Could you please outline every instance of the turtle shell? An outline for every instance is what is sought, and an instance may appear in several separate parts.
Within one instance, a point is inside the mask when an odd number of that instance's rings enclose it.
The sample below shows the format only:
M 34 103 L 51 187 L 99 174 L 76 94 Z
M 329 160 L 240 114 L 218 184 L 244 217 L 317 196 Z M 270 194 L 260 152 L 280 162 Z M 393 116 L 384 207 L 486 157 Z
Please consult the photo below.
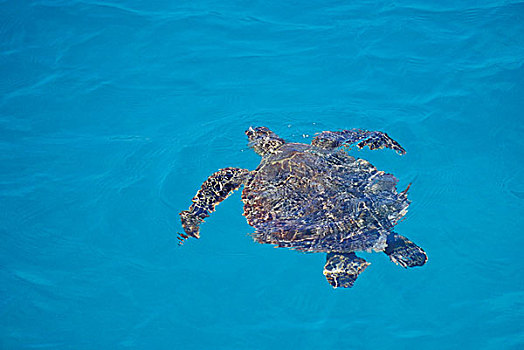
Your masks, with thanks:
M 366 160 L 354 158 L 342 150 L 328 151 L 310 145 L 294 143 L 286 143 L 275 153 L 265 156 L 257 169 L 251 173 L 242 193 L 242 199 L 244 203 L 244 214 L 249 224 L 255 228 L 254 237 L 258 242 L 274 244 L 280 247 L 287 247 L 305 251 L 320 252 L 341 252 L 365 250 L 382 251 L 386 245 L 386 238 L 394 226 L 405 214 L 409 205 L 406 192 L 397 193 L 396 186 L 398 180 L 392 175 L 379 171 Z

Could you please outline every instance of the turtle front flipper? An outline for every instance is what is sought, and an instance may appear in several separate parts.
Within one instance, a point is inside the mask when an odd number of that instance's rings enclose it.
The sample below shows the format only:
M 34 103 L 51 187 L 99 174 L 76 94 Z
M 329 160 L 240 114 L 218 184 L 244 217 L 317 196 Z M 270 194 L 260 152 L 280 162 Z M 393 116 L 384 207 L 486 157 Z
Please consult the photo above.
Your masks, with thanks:
M 328 253 L 327 255 L 326 264 L 324 268 L 324 274 L 328 282 L 335 288 L 341 287 L 345 288 L 352 287 L 359 274 L 363 272 L 370 264 L 361 258 L 357 257 L 355 253 L 351 252 L 352 253 Z
M 398 153 L 402 155 L 406 153 L 400 144 L 391 138 L 385 133 L 377 131 L 370 131 L 358 129 L 350 129 L 352 130 L 334 131 L 325 131 L 316 136 L 312 141 L 312 145 L 318 147 L 326 149 L 333 149 L 345 145 L 350 145 L 355 144 L 360 148 L 367 146 L 372 150 L 384 148 L 389 148 L 394 150 Z
M 393 262 L 406 268 L 409 267 L 421 266 L 425 264 L 427 260 L 427 255 L 423 249 L 403 236 L 396 234 L 390 234 L 387 239 L 387 245 L 384 251 L 390 258 Z
M 193 203 L 188 210 L 183 211 L 179 214 L 181 218 L 182 225 L 186 234 L 181 234 L 178 238 L 181 242 L 189 237 L 199 238 L 199 225 L 215 210 L 215 206 L 228 197 L 232 192 L 240 187 L 249 172 L 247 169 L 235 168 L 230 167 L 219 170 L 213 174 L 202 184 L 201 188 L 193 198 Z

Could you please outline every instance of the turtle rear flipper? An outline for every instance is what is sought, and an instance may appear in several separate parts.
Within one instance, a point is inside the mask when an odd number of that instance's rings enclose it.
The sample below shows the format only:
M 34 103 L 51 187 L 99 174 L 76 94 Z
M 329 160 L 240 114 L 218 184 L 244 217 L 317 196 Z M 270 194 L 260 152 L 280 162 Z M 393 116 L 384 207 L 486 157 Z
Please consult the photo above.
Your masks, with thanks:
M 238 168 L 230 168 L 232 167 L 219 170 L 213 174 L 203 183 L 201 188 L 193 198 L 193 204 L 186 210 L 179 213 L 185 234 L 180 234 L 178 238 L 181 242 L 189 237 L 199 238 L 199 225 L 215 210 L 215 206 L 228 197 L 232 192 L 240 187 L 250 170 Z
M 328 253 L 326 264 L 324 268 L 324 274 L 328 282 L 335 288 L 341 287 L 345 288 L 352 287 L 359 274 L 363 272 L 370 264 L 363 259 L 356 256 L 356 254 L 352 252 L 353 253 Z
M 391 234 L 388 238 L 386 247 L 384 251 L 390 258 L 393 262 L 406 268 L 409 267 L 421 266 L 425 264 L 427 260 L 427 255 L 423 249 L 403 236 L 396 234 Z
M 345 145 L 350 145 L 355 144 L 360 148 L 367 146 L 372 150 L 385 148 L 389 148 L 394 150 L 401 155 L 405 154 L 406 152 L 398 142 L 394 140 L 385 133 L 377 131 L 370 131 L 358 129 L 350 129 L 352 130 L 333 131 L 325 131 L 316 136 L 312 141 L 312 145 L 315 146 L 326 149 L 333 149 Z

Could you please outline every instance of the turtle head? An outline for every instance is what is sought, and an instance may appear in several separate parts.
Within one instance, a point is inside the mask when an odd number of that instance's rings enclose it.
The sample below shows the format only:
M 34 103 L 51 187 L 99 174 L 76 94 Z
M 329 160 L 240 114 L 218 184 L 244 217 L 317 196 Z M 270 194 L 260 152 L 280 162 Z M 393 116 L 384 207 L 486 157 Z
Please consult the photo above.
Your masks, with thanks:
M 262 156 L 270 153 L 274 153 L 279 147 L 285 143 L 285 141 L 273 132 L 266 127 L 251 127 L 244 132 L 247 136 L 249 141 L 249 146 L 253 148 L 256 153 Z

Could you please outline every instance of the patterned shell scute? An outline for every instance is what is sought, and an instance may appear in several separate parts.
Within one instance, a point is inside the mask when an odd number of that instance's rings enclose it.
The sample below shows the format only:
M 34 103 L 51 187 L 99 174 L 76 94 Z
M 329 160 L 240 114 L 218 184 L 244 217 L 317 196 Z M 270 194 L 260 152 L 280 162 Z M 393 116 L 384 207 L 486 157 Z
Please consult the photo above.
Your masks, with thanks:
M 252 174 L 243 191 L 244 212 L 249 224 L 256 228 L 254 238 L 261 243 L 269 243 L 298 250 L 320 252 L 371 250 L 381 250 L 385 247 L 387 235 L 398 221 L 406 212 L 409 203 L 405 192 L 397 193 L 396 189 L 397 179 L 392 175 L 379 171 L 368 162 L 362 159 L 356 159 L 342 150 L 328 151 L 306 144 L 286 143 L 275 153 L 264 157 L 260 165 Z

